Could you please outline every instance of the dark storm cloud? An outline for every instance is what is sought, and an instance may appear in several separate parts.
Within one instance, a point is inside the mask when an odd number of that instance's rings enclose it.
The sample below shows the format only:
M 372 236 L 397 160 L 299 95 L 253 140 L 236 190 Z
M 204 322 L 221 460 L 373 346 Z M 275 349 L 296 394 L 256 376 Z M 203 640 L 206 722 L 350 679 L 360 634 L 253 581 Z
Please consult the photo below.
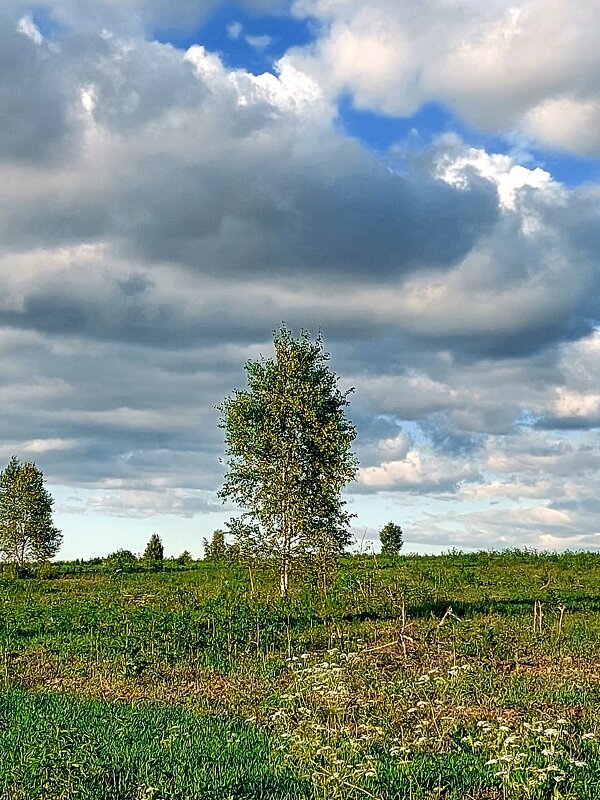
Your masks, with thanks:
M 383 166 L 369 163 L 370 157 L 340 142 L 337 173 L 331 176 L 331 164 L 323 164 L 317 152 L 300 160 L 292 152 L 290 160 L 267 165 L 247 163 L 241 151 L 236 162 L 169 169 L 153 173 L 151 188 L 141 183 L 124 203 L 119 222 L 119 233 L 136 244 L 140 255 L 149 260 L 174 261 L 215 274 L 250 276 L 337 273 L 362 280 L 384 280 L 424 266 L 449 266 L 465 254 L 496 217 L 495 191 L 488 183 L 466 192 L 459 192 L 439 182 L 414 183 L 402 177 L 389 175 Z M 284 205 L 277 201 L 284 194 L 288 196 Z M 469 226 L 460 224 L 467 217 Z
M 600 413 L 585 415 L 562 416 L 552 415 L 545 416 L 535 421 L 535 426 L 540 429 L 545 430 L 557 430 L 570 431 L 587 430 L 596 428 L 600 428 Z

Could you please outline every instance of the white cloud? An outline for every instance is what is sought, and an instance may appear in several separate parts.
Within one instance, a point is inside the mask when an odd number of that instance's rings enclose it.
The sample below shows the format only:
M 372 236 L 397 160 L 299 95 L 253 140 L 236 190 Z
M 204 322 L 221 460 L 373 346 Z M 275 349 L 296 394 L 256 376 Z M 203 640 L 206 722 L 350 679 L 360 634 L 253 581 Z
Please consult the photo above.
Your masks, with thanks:
M 450 105 L 457 113 L 476 126 L 505 133 L 518 129 L 535 136 L 543 144 L 577 152 L 596 154 L 600 152 L 598 113 L 600 98 L 600 56 L 596 43 L 600 34 L 600 17 L 596 0 L 575 7 L 567 0 L 502 0 L 483 3 L 472 0 L 459 3 L 436 0 L 428 3 L 375 0 L 367 5 L 359 0 L 298 0 L 294 5 L 296 15 L 317 17 L 322 23 L 322 35 L 316 43 L 287 55 L 292 61 L 319 79 L 329 93 L 351 90 L 357 106 L 403 116 L 412 115 L 423 102 L 438 101 Z
M 271 44 L 273 40 L 271 36 L 264 34 L 266 35 L 248 35 L 244 38 L 248 44 L 255 49 L 260 51 L 264 50 Z
M 127 487 L 120 490 L 91 495 L 87 500 L 83 509 L 77 507 L 72 510 L 76 513 L 92 513 L 105 515 L 111 517 L 148 518 L 164 515 L 170 515 L 186 518 L 221 509 L 220 503 L 215 495 L 211 493 L 178 489 L 163 490 L 158 485 L 146 490 L 137 490 Z
M 62 439 L 59 438 L 55 439 L 35 439 L 21 445 L 19 449 L 27 453 L 40 454 L 58 450 L 68 450 L 73 448 L 76 444 L 76 440 Z
M 366 467 L 360 471 L 359 483 L 370 489 L 389 491 L 408 491 L 436 493 L 454 492 L 462 481 L 468 480 L 473 481 L 479 477 L 471 464 L 452 459 L 426 449 L 411 448 L 401 460 L 383 460 L 379 465 Z M 385 442 L 381 448 L 383 458 L 387 457 Z
M 442 154 L 437 163 L 437 174 L 443 180 L 454 186 L 465 187 L 469 185 L 469 174 L 473 171 L 497 184 L 500 206 L 504 209 L 514 211 L 521 190 L 528 187 L 536 190 L 536 197 L 542 197 L 558 205 L 564 203 L 565 193 L 561 186 L 552 180 L 551 174 L 539 167 L 531 169 L 515 162 L 511 155 L 497 154 L 489 154 L 483 150 L 471 147 L 464 150 L 458 155 L 453 155 L 450 149 Z M 453 137 L 445 137 L 449 145 L 454 144 Z
M 557 397 L 555 405 L 556 415 L 559 417 L 600 417 L 600 394 L 596 392 L 585 393 L 570 390 L 563 387 L 557 387 L 556 391 Z
M 227 24 L 226 29 L 228 37 L 233 40 L 238 40 L 243 30 L 243 26 L 240 22 L 236 21 Z
M 40 45 L 44 42 L 44 38 L 38 28 L 33 21 L 31 17 L 26 15 L 19 20 L 18 25 L 18 31 L 33 41 L 35 44 Z
M 545 99 L 533 107 L 524 115 L 522 126 L 525 132 L 549 147 L 567 151 L 574 151 L 584 155 L 596 156 L 599 152 L 600 106 L 600 97 L 580 97 L 566 95 Z

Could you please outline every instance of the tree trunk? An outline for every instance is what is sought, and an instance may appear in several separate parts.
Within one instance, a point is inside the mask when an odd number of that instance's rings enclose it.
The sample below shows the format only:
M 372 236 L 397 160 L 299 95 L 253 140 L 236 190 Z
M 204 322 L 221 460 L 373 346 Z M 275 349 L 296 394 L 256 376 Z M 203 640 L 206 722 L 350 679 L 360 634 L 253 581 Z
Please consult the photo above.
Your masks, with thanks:
M 24 533 L 22 540 L 20 543 L 19 552 L 17 558 L 18 566 L 22 568 L 25 566 L 25 556 L 26 546 L 27 542 Z
M 288 559 L 284 553 L 281 560 L 280 569 L 280 594 L 282 598 L 287 598 L 288 594 L 289 584 L 289 566 Z
M 283 502 L 282 523 L 282 547 L 280 565 L 280 594 L 282 598 L 287 598 L 289 589 L 289 570 L 291 551 L 291 536 L 289 515 L 286 501 Z

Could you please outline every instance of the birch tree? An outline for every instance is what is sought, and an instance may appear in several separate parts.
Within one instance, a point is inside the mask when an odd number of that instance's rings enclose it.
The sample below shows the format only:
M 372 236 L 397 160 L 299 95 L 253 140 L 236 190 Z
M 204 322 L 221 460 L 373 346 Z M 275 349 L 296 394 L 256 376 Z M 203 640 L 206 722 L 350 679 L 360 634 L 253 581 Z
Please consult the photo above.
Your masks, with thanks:
M 313 341 L 307 331 L 297 338 L 283 325 L 274 335 L 275 357 L 246 362 L 248 389 L 234 391 L 220 407 L 225 434 L 228 471 L 220 494 L 223 499 L 233 500 L 245 511 L 231 526 L 241 550 L 278 560 L 281 597 L 288 596 L 290 569 L 295 559 L 332 551 L 340 553 L 349 542 L 349 516 L 341 496 L 342 488 L 356 476 L 357 460 L 350 449 L 357 432 L 345 413 L 351 391 L 341 392 L 337 387 L 338 379 L 328 366 L 329 354 L 324 351 L 321 334 Z
M 14 455 L 6 467 L 0 474 L 0 553 L 4 559 L 22 567 L 27 563 L 49 559 L 57 553 L 62 541 L 62 533 L 52 524 L 52 512 L 53 500 L 49 492 L 45 489 L 43 475 L 33 462 L 20 463 Z

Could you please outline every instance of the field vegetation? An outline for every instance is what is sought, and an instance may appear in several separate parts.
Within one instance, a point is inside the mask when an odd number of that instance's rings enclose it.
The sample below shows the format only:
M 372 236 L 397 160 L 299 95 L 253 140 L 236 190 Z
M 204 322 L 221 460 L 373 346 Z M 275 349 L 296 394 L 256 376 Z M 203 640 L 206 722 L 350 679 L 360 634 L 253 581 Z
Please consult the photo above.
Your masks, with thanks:
M 597 800 L 600 774 L 600 554 L 546 554 L 512 551 L 434 556 L 348 556 L 324 592 L 297 580 L 288 598 L 281 598 L 278 578 L 272 570 L 224 561 L 164 560 L 161 572 L 135 560 L 45 565 L 33 577 L 17 579 L 7 569 L 0 579 L 0 797 L 7 800 L 199 800 L 203 798 L 336 798 L 518 800 Z

